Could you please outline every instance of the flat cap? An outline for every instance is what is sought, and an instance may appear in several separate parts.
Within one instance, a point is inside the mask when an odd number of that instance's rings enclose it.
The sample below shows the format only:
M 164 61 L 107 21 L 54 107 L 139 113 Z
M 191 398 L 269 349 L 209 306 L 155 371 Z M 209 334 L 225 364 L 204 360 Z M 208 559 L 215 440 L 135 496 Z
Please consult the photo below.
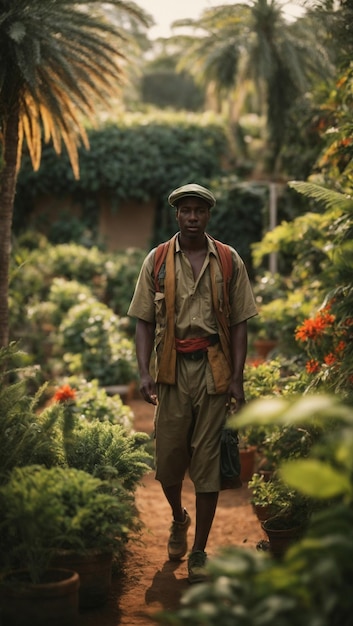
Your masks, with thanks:
M 206 188 L 200 185 L 196 184 L 187 184 L 176 189 L 169 195 L 168 200 L 169 204 L 175 208 L 176 204 L 181 198 L 189 196 L 195 196 L 200 198 L 206 201 L 210 206 L 210 208 L 214 207 L 216 203 L 216 200 L 213 194 Z

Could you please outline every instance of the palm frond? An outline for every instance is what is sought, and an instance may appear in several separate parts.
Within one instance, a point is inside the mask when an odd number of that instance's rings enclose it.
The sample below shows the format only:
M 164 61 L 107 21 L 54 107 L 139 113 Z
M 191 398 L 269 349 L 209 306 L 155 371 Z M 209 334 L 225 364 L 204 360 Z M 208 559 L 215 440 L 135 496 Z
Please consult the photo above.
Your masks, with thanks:
M 353 197 L 350 195 L 335 191 L 334 191 L 323 186 L 315 183 L 299 181 L 290 181 L 289 186 L 305 196 L 318 201 L 325 205 L 328 209 L 337 208 L 345 210 L 353 211 Z
M 20 137 L 25 137 L 34 169 L 39 169 L 43 134 L 45 142 L 52 140 L 55 150 L 60 154 L 62 143 L 66 146 L 75 176 L 78 177 L 78 148 L 82 142 L 88 148 L 88 142 L 82 119 L 87 118 L 93 122 L 97 104 L 109 105 L 120 96 L 129 46 L 129 36 L 119 24 L 119 16 L 124 13 L 147 27 L 151 22 L 150 17 L 133 2 L 118 0 L 110 0 L 110 19 L 105 3 L 99 0 L 73 2 L 69 0 L 32 0 L 30 12 L 26 1 L 20 0 L 0 3 L 0 54 L 3 62 L 0 71 L 0 124 L 4 120 L 15 103 L 20 103 Z

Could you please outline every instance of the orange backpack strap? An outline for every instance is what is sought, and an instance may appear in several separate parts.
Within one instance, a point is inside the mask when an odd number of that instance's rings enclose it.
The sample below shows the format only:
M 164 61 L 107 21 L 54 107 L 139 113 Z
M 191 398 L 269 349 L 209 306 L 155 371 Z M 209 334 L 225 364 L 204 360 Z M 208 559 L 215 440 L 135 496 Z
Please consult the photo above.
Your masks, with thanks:
M 216 247 L 219 258 L 220 263 L 223 277 L 224 287 L 224 302 L 229 303 L 229 287 L 230 283 L 233 273 L 233 263 L 232 254 L 229 246 L 219 241 L 208 235 L 212 240 Z
M 174 235 L 171 239 L 158 245 L 156 248 L 154 259 L 154 280 L 155 292 L 160 292 L 159 277 L 159 273 L 163 264 L 165 261 L 170 243 L 174 243 L 175 237 Z
M 214 243 L 215 243 L 220 260 L 222 271 L 223 277 L 226 284 L 230 284 L 229 283 L 232 277 L 233 271 L 233 265 L 232 254 L 229 246 L 213 238 Z

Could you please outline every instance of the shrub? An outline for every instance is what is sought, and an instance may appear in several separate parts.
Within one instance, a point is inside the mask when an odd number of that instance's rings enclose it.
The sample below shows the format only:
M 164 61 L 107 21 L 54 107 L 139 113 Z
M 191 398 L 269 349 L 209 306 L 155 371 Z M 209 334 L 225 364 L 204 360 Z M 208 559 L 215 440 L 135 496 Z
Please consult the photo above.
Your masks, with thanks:
M 150 468 L 151 457 L 144 449 L 149 440 L 148 435 L 143 433 L 127 433 L 123 427 L 95 421 L 90 423 L 82 420 L 77 425 L 71 437 L 67 452 L 67 461 L 70 467 L 75 467 L 86 471 L 93 475 L 121 484 L 128 491 L 133 491 L 141 478 Z
M 132 526 L 133 514 L 132 500 L 125 490 L 116 488 L 114 494 L 108 484 L 80 470 L 56 467 L 48 469 L 37 466 L 28 466 L 24 468 L 14 468 L 7 483 L 0 488 L 0 504 L 3 514 L 0 526 L 0 542 L 4 550 L 3 557 L 7 566 L 27 567 L 31 574 L 32 582 L 38 583 L 49 564 L 52 556 L 58 548 L 73 549 L 78 552 L 93 548 L 110 551 L 116 548 L 120 550 L 127 537 L 127 528 Z
M 81 377 L 76 376 L 68 378 L 68 384 L 72 386 L 76 391 L 75 398 L 75 412 L 77 416 L 84 419 L 89 422 L 97 421 L 106 422 L 123 426 L 127 432 L 131 432 L 133 419 L 133 411 L 128 405 L 124 405 L 119 394 L 112 396 L 108 395 L 104 388 L 100 387 L 98 381 L 94 379 L 88 381 Z
M 72 374 L 81 374 L 88 380 L 97 379 L 101 385 L 106 386 L 117 384 L 125 384 L 136 378 L 137 372 L 133 342 L 127 338 L 121 328 L 121 321 L 104 303 L 94 302 L 90 303 L 84 302 L 73 307 L 69 310 L 59 329 L 63 359 Z

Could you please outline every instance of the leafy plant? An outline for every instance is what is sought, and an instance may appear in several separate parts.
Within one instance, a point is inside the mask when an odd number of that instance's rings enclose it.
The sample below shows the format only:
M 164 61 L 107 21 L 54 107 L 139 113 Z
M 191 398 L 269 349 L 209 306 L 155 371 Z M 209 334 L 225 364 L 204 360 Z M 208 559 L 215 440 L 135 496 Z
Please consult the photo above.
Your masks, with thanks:
M 296 489 L 290 488 L 281 480 L 276 475 L 266 482 L 263 477 L 255 472 L 248 484 L 251 491 L 251 501 L 254 506 L 269 506 L 271 509 L 271 518 L 275 515 L 277 519 L 288 520 L 288 523 L 292 525 L 296 523 L 306 524 L 308 515 L 308 506 L 307 499 Z
M 281 366 L 281 361 L 278 359 L 272 359 L 265 362 L 251 362 L 246 363 L 244 373 L 244 388 L 247 401 L 248 401 L 269 396 L 279 395 L 285 383 L 285 380 L 282 375 Z
M 2 448 L 0 460 L 0 482 L 5 482 L 12 469 L 34 464 L 39 464 L 49 468 L 55 466 L 72 466 L 104 478 L 114 479 L 114 484 L 123 485 L 127 491 L 132 491 L 144 473 L 150 469 L 151 457 L 146 448 L 150 438 L 143 433 L 132 431 L 132 413 L 130 408 L 122 404 L 120 397 L 108 397 L 105 391 L 99 388 L 96 381 L 89 383 L 81 380 L 76 387 L 64 384 L 56 390 L 54 397 L 49 397 L 48 385 L 43 385 L 34 396 L 28 393 L 26 379 L 8 382 L 7 377 L 23 374 L 23 370 L 18 371 L 10 367 L 18 353 L 16 345 L 0 351 L 0 372 L 2 385 L 0 391 L 0 409 L 2 417 L 0 424 L 0 437 Z
M 97 302 L 84 302 L 71 308 L 60 325 L 61 347 L 64 361 L 72 374 L 81 374 L 88 380 L 97 379 L 101 385 L 105 386 L 128 383 L 137 377 L 137 369 L 133 341 L 127 337 L 121 327 L 121 321 L 105 304 Z
M 195 626 L 205 623 L 209 626 L 238 624 L 242 626 L 269 626 L 275 623 L 293 626 L 309 625 L 337 626 L 350 623 L 353 607 L 353 600 L 349 591 L 352 573 L 353 545 L 353 491 L 352 486 L 353 464 L 353 421 L 351 407 L 340 402 L 339 398 L 319 395 L 298 398 L 278 398 L 259 400 L 249 404 L 237 418 L 239 428 L 254 423 L 288 425 L 295 425 L 299 422 L 315 428 L 319 423 L 323 434 L 311 449 L 309 458 L 287 461 L 280 471 L 281 481 L 304 497 L 319 504 L 309 518 L 303 537 L 288 549 L 281 561 L 276 561 L 266 553 L 228 547 L 209 560 L 208 568 L 210 581 L 186 592 L 177 611 L 165 611 L 158 619 L 163 624 Z
M 133 513 L 132 502 L 126 491 L 122 489 L 111 492 L 111 487 L 100 480 L 80 470 L 56 467 L 48 469 L 38 466 L 28 466 L 24 468 L 14 468 L 7 483 L 0 488 L 0 502 L 3 513 L 0 525 L 0 538 L 5 559 L 3 565 L 29 568 L 32 582 L 38 583 L 49 564 L 53 554 L 58 548 L 73 549 L 79 552 L 93 547 L 102 550 L 112 550 L 127 539 L 128 528 L 132 525 Z
M 132 431 L 133 417 L 133 412 L 130 406 L 124 404 L 119 394 L 112 396 L 108 395 L 105 389 L 101 387 L 96 379 L 88 381 L 81 377 L 77 376 L 67 378 L 69 384 L 76 390 L 75 405 L 75 412 L 76 416 L 89 422 L 97 421 L 108 422 L 122 426 L 128 432 Z
M 0 482 L 6 481 L 8 473 L 16 466 L 21 467 L 32 464 L 41 464 L 48 467 L 65 464 L 64 443 L 71 430 L 73 423 L 70 415 L 63 417 L 61 407 L 53 405 L 49 410 L 40 412 L 40 408 L 45 398 L 47 388 L 47 384 L 43 385 L 32 396 L 28 391 L 29 381 L 33 382 L 34 374 L 31 367 L 19 367 L 17 364 L 21 354 L 16 344 L 11 344 L 7 348 L 0 349 L 0 411 L 1 415 L 0 426 L 0 436 L 2 453 L 0 459 Z M 62 420 L 61 436 L 58 438 L 57 425 Z
M 248 486 L 251 491 L 251 503 L 257 506 L 270 506 L 276 512 L 283 508 L 287 503 L 284 496 L 280 492 L 278 484 L 273 480 L 265 481 L 264 477 L 258 473 L 254 473 L 251 479 L 248 483 Z
M 145 447 L 149 440 L 148 434 L 143 433 L 127 432 L 122 426 L 113 425 L 108 422 L 88 422 L 81 420 L 73 431 L 67 451 L 67 461 L 70 467 L 75 467 L 81 469 L 101 478 L 109 480 L 112 484 L 120 484 L 128 491 L 134 491 L 141 477 L 150 469 L 151 457 Z

